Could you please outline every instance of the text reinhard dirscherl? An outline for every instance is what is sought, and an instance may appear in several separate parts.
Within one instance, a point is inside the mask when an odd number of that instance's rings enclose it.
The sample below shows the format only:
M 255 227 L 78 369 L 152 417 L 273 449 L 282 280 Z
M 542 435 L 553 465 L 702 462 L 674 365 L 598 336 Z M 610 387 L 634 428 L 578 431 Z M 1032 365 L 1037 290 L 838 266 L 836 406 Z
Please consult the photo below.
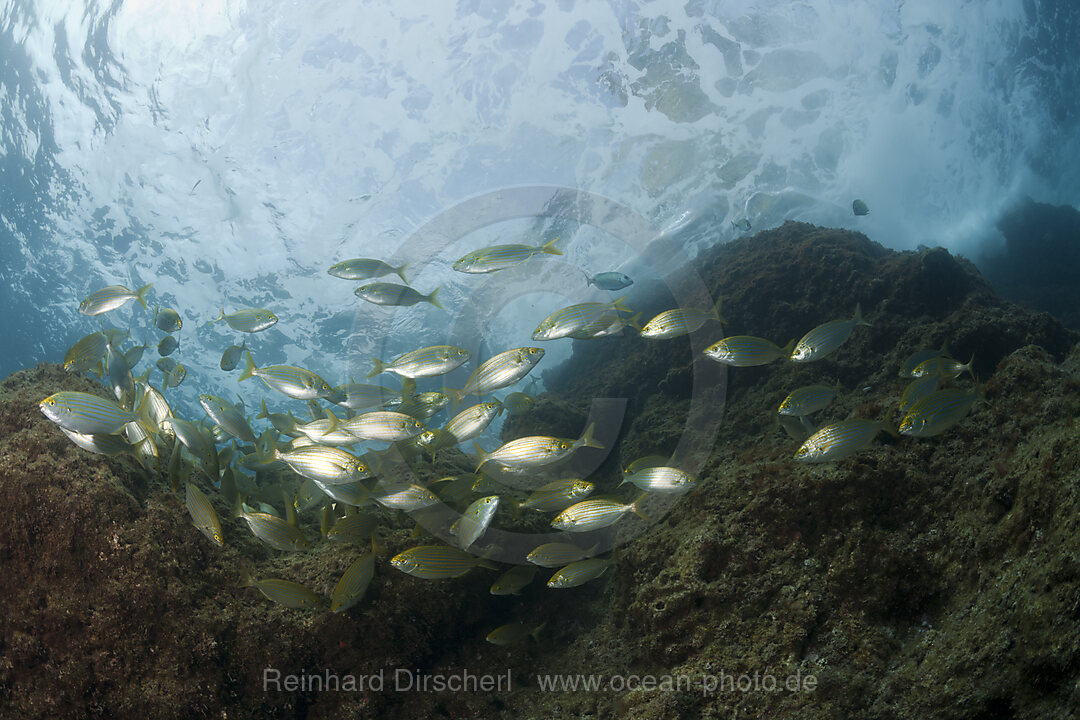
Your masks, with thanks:
M 695 692 L 705 695 L 738 692 L 814 692 L 817 688 L 817 678 L 813 674 L 798 672 L 781 678 L 768 671 L 736 674 L 720 671 L 719 674 L 650 674 L 602 675 L 592 674 L 536 675 L 535 680 L 541 692 L 610 692 L 619 693 L 640 691 Z M 474 673 L 467 670 L 451 673 L 425 673 L 417 669 L 398 668 L 391 671 L 384 669 L 368 674 L 339 674 L 327 669 L 319 673 L 301 672 L 289 674 L 275 668 L 264 668 L 262 676 L 263 692 L 510 692 L 512 688 L 511 670 L 507 668 L 503 673 Z

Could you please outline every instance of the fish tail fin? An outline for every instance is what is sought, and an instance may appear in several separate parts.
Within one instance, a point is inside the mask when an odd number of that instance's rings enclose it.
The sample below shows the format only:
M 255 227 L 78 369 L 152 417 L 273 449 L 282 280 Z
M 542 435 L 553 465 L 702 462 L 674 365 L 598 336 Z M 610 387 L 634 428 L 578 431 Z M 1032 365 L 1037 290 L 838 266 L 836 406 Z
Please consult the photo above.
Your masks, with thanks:
M 405 271 L 409 263 L 406 262 L 398 267 L 393 269 L 396 274 L 400 277 L 403 283 L 407 285 L 408 283 L 405 275 Z
M 152 323 L 156 325 L 156 321 L 158 317 L 159 313 L 160 306 L 156 302 L 155 306 L 154 317 L 153 315 Z
M 541 246 L 539 250 L 544 253 L 556 255 L 563 255 L 562 251 L 555 247 L 555 243 L 561 238 L 557 237 Z
M 854 317 L 854 322 L 858 325 L 871 326 L 871 324 L 863 319 L 861 311 L 861 304 L 857 303 L 855 310 Z
M 631 509 L 634 514 L 646 521 L 652 521 L 644 512 L 642 508 L 642 502 L 647 498 L 647 493 L 643 492 L 631 505 Z
M 529 634 L 535 642 L 539 643 L 540 639 L 540 634 L 547 625 L 548 623 L 545 621 L 533 629 Z
M 972 354 L 967 364 L 961 367 L 964 369 L 966 369 L 972 380 L 977 382 L 977 379 L 973 371 L 973 366 L 974 354 Z
M 425 298 L 429 303 L 440 309 L 446 309 L 437 301 L 437 296 L 439 292 L 442 288 L 442 286 L 439 286 L 428 295 Z
M 365 378 L 371 378 L 386 371 L 386 364 L 378 358 L 372 358 L 373 363 L 373 367 L 372 371 L 367 374 Z
M 478 442 L 474 442 L 474 449 L 476 453 L 478 462 L 476 468 L 476 472 L 479 472 L 480 468 L 488 461 L 488 453 L 484 451 Z
M 796 344 L 796 339 L 792 338 L 782 349 L 783 354 L 782 357 L 786 358 L 790 358 Z
M 225 318 L 224 308 L 222 307 L 219 312 L 219 316 L 214 319 L 209 322 L 214 323 L 224 320 Z
M 583 268 L 582 271 L 586 278 L 587 282 L 587 286 L 595 284 L 594 283 L 594 277 L 589 275 Z
M 148 292 L 151 288 L 153 284 L 147 284 L 135 291 L 135 297 L 143 307 L 144 309 L 148 309 L 146 301 L 146 296 Z
M 624 303 L 625 295 L 616 299 L 612 304 L 612 307 L 615 311 L 629 313 L 633 312 L 631 308 Z
M 722 324 L 726 324 L 726 322 L 721 314 L 721 308 L 723 300 L 723 297 L 718 297 L 716 302 L 713 308 L 713 319 Z
M 581 440 L 581 446 L 601 449 L 605 448 L 602 444 L 595 440 L 593 436 L 593 432 L 595 428 L 595 423 L 590 423 L 587 428 L 586 428 Z
M 257 369 L 252 356 L 249 350 L 246 354 L 246 367 L 239 377 L 238 382 L 241 382 L 249 378 L 253 377 Z
M 453 389 L 444 387 L 441 392 L 451 398 L 452 408 L 455 410 L 465 397 L 465 393 L 464 389 Z
M 629 319 L 626 324 L 628 325 L 639 333 L 639 335 L 643 328 L 641 322 L 641 318 L 642 314 L 639 312 Z
M 266 403 L 265 399 L 261 399 L 261 411 L 256 415 L 256 419 L 264 419 L 269 417 L 269 412 Z
M 254 584 L 251 578 L 249 570 L 246 566 L 242 566 L 240 570 L 240 578 L 238 584 L 238 588 L 252 587 Z

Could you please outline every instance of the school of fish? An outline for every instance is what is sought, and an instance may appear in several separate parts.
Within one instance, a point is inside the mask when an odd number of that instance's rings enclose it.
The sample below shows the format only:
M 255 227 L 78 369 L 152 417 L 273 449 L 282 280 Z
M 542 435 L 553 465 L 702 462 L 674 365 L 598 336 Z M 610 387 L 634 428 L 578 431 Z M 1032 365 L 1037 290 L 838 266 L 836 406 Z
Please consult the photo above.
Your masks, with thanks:
M 586 478 L 559 477 L 558 465 L 587 448 L 611 451 L 595 439 L 591 424 L 574 439 L 527 435 L 486 450 L 476 440 L 501 413 L 528 413 L 535 402 L 529 394 L 512 390 L 544 359 L 542 347 L 508 348 L 478 363 L 461 388 L 417 393 L 417 380 L 441 377 L 475 360 L 469 351 L 452 345 L 422 346 L 393 358 L 374 358 L 369 378 L 395 376 L 401 387 L 350 382 L 336 386 L 305 367 L 257 364 L 245 339 L 224 349 L 219 366 L 224 373 L 242 367 L 237 382 L 255 380 L 281 395 L 290 410 L 272 413 L 264 399 L 253 418 L 243 402 L 206 394 L 198 396 L 205 418 L 181 419 L 165 396 L 186 379 L 186 368 L 173 358 L 184 323 L 178 310 L 157 306 L 151 322 L 162 334 L 156 364 L 135 375 L 148 343 L 121 350 L 129 333 L 103 328 L 78 340 L 66 353 L 63 368 L 100 377 L 115 399 L 79 392 L 58 392 L 40 401 L 40 411 L 79 447 L 105 456 L 128 455 L 166 475 L 173 490 L 182 491 L 193 528 L 218 548 L 243 531 L 280 552 L 304 552 L 319 540 L 355 547 L 356 556 L 329 596 L 329 611 L 342 613 L 361 601 L 378 567 L 379 535 L 393 513 L 410 513 L 418 521 L 414 537 L 423 535 L 423 519 L 440 507 L 452 507 L 457 518 L 447 530 L 452 542 L 419 544 L 390 557 L 389 566 L 425 581 L 458 577 L 476 568 L 500 570 L 483 541 L 489 530 L 541 513 L 564 540 L 536 545 L 521 564 L 504 569 L 491 586 L 492 595 L 519 594 L 545 569 L 549 589 L 574 588 L 602 576 L 615 560 L 597 556 L 597 545 L 588 534 L 635 516 L 649 521 L 644 508 L 650 494 L 683 494 L 697 488 L 698 480 L 660 456 L 646 456 L 626 466 L 620 485 L 601 491 Z M 808 417 L 830 405 L 841 386 L 811 385 L 794 389 L 777 408 L 778 423 L 800 443 L 793 459 L 813 463 L 840 461 L 867 448 L 880 431 L 919 438 L 940 435 L 961 421 L 982 397 L 981 384 L 970 390 L 952 384 L 964 372 L 974 377 L 970 361 L 963 365 L 942 349 L 918 351 L 903 362 L 899 375 L 913 379 L 900 397 L 900 423 L 852 417 L 816 428 Z M 709 307 L 669 309 L 641 324 L 620 296 L 607 303 L 583 303 L 556 310 L 541 321 L 531 337 L 537 341 L 600 338 L 629 330 L 649 341 L 681 337 L 722 321 L 719 302 Z M 794 363 L 818 362 L 836 351 L 865 320 L 858 305 L 851 317 L 825 322 L 783 347 L 765 338 L 744 335 L 721 338 L 704 351 L 705 358 L 737 368 L 760 366 L 785 358 Z M 331 265 L 330 276 L 363 283 L 355 296 L 377 305 L 410 306 L 423 301 L 439 308 L 438 287 L 424 294 L 407 285 L 406 265 L 359 257 Z M 470 252 L 452 265 L 460 273 L 485 274 L 561 253 L 555 239 L 539 245 L 497 245 Z M 326 599 L 304 585 L 285 578 L 254 578 L 242 568 L 239 583 L 288 608 L 323 608 Z M 407 467 L 473 440 L 474 472 L 420 484 Z M 146 310 L 150 284 L 133 291 L 115 284 L 89 294 L 78 311 L 93 318 L 135 301 Z M 260 333 L 278 324 L 278 317 L 267 308 L 222 309 L 215 319 L 239 334 Z M 495 629 L 486 639 L 507 646 L 538 635 L 543 626 L 517 622 Z M 621 272 L 585 273 L 586 284 L 614 293 L 634 282 Z M 402 284 L 370 281 L 396 274 Z M 149 378 L 154 368 L 163 374 L 156 387 Z M 452 416 L 438 425 L 433 421 L 442 411 Z M 459 409 L 473 395 L 477 402 Z M 501 482 L 512 476 L 513 489 Z

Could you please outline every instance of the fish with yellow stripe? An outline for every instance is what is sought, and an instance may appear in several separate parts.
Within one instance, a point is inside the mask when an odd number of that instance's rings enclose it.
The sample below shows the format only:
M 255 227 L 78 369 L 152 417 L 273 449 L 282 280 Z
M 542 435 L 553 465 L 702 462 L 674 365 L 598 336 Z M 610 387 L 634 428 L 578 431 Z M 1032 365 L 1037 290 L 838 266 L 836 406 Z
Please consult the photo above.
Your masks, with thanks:
M 852 418 L 823 427 L 808 437 L 793 456 L 795 460 L 812 463 L 829 462 L 847 458 L 866 448 L 882 429 L 892 432 L 886 422 Z
M 494 570 L 499 569 L 486 559 L 474 556 L 462 550 L 449 546 L 430 545 L 415 547 L 402 552 L 393 557 L 390 562 L 393 567 L 407 574 L 424 579 L 444 579 L 460 577 L 476 567 L 482 567 Z
M 977 401 L 984 398 L 981 386 L 973 390 L 955 388 L 948 388 L 931 392 L 913 403 L 900 424 L 899 434 L 923 438 L 941 434 L 961 421 L 970 411 Z
M 690 308 L 677 308 L 661 312 L 649 321 L 640 331 L 640 336 L 649 339 L 669 339 L 684 336 L 696 331 L 710 321 L 724 323 L 720 310 L 722 300 L 717 300 L 715 306 L 710 309 Z
M 860 325 L 871 326 L 863 318 L 861 312 L 861 306 L 857 303 L 853 318 L 834 320 L 820 325 L 808 332 L 796 344 L 791 353 L 790 359 L 794 362 L 809 362 L 819 360 L 835 351 L 847 340 L 854 328 Z
M 96 316 L 121 307 L 133 299 L 138 301 L 147 310 L 146 295 L 153 285 L 147 284 L 133 292 L 123 285 L 110 285 L 95 291 L 81 301 L 78 312 L 88 316 Z
M 347 610 L 356 604 L 364 595 L 374 576 L 375 558 L 373 553 L 367 553 L 356 560 L 349 566 L 336 585 L 331 594 L 331 612 L 336 613 Z
M 726 337 L 710 346 L 704 351 L 704 355 L 717 362 L 735 367 L 750 367 L 768 364 L 790 353 L 793 346 L 793 342 L 783 349 L 768 339 L 752 336 L 740 335 Z
M 554 463 L 567 457 L 576 450 L 583 447 L 604 448 L 592 436 L 594 425 L 590 424 L 579 439 L 556 438 L 548 436 L 529 436 L 508 442 L 491 452 L 485 452 L 479 444 L 475 444 L 478 462 L 477 471 L 488 462 L 494 462 L 507 467 L 522 469 L 532 468 Z
M 628 513 L 632 512 L 644 520 L 649 520 L 648 516 L 641 510 L 641 502 L 645 497 L 644 493 L 636 500 L 630 503 L 624 503 L 616 500 L 606 499 L 592 499 L 583 501 L 571 506 L 562 512 L 552 520 L 551 525 L 556 528 L 570 532 L 584 532 L 604 528 L 613 524 Z
M 186 485 L 186 507 L 192 519 L 194 526 L 205 536 L 218 547 L 222 547 L 224 541 L 221 523 L 214 509 L 207 496 L 196 486 L 189 481 Z
M 613 562 L 609 559 L 599 558 L 589 558 L 571 564 L 559 570 L 548 580 L 547 587 L 555 589 L 562 589 L 579 586 L 603 575 Z
M 321 602 L 321 597 L 306 587 L 298 583 L 278 578 L 252 579 L 246 570 L 243 570 L 239 587 L 253 587 L 260 591 L 267 599 L 292 609 L 303 609 L 313 607 Z
M 555 238 L 541 246 L 532 246 L 521 244 L 510 244 L 490 246 L 471 252 L 454 262 L 453 269 L 459 272 L 471 274 L 481 274 L 495 272 L 525 261 L 537 255 L 545 254 L 560 255 L 564 254 L 554 245 L 560 238 Z
M 456 406 L 467 396 L 471 394 L 481 396 L 513 385 L 527 375 L 543 357 L 545 353 L 544 349 L 532 347 L 522 347 L 509 350 L 494 356 L 474 370 L 461 390 L 444 388 L 443 392 L 451 398 Z

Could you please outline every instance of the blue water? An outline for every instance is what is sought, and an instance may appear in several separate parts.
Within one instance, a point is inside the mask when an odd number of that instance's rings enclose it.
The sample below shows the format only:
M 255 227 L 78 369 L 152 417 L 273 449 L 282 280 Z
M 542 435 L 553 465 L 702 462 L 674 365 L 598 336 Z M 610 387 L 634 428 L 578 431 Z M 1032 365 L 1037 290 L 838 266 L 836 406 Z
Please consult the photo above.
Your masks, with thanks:
M 222 349 L 241 337 L 209 322 L 221 308 L 269 307 L 283 319 L 276 327 L 249 340 L 259 364 L 299 363 L 338 383 L 366 371 L 370 359 L 467 334 L 472 350 L 488 354 L 523 344 L 541 317 L 561 305 L 608 296 L 585 285 L 580 271 L 622 270 L 645 280 L 668 270 L 625 232 L 663 237 L 692 257 L 702 246 L 742 235 L 731 223 L 746 217 L 755 231 L 792 219 L 857 229 L 898 250 L 938 244 L 969 255 L 1000 240 L 993 224 L 1023 195 L 1052 204 L 1076 204 L 1080 193 L 1080 62 L 1080 8 L 1072 2 L 653 2 L 520 4 L 511 9 L 484 2 L 432 3 L 404 10 L 401 3 L 155 3 L 138 0 L 81 3 L 11 0 L 0 4 L 0 226 L 1 376 L 43 360 L 59 362 L 66 347 L 99 325 L 76 311 L 80 299 L 101 285 L 154 283 L 150 301 L 177 308 L 186 321 L 177 357 L 189 370 L 179 395 L 197 418 L 196 393 L 241 391 L 255 403 L 263 388 L 240 386 L 216 366 Z M 356 255 L 410 262 L 409 281 L 425 294 L 439 285 L 446 312 L 425 305 L 391 312 L 353 297 L 353 284 L 326 275 L 329 265 Z M 538 242 L 559 234 L 566 254 L 539 273 L 484 277 L 460 275 L 449 266 L 466 251 L 497 242 Z M 133 303 L 104 317 L 152 346 L 161 338 L 147 312 Z M 612 201 L 619 217 L 602 217 L 565 199 L 576 191 Z M 548 365 L 566 356 L 566 345 L 550 344 Z M 872 213 L 853 217 L 851 200 L 865 199 Z M 549 187 L 551 203 L 527 190 Z

